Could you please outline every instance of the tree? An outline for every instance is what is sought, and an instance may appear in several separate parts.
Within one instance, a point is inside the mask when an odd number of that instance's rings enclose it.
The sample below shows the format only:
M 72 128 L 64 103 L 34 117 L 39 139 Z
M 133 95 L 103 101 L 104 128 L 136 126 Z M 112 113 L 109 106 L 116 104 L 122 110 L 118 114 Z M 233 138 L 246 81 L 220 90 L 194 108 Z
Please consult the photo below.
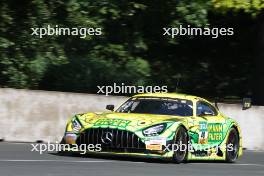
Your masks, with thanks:
M 252 89 L 250 82 L 251 78 L 256 78 L 255 82 L 262 82 L 258 75 L 263 74 L 261 67 L 263 54 L 262 43 L 263 34 L 261 25 L 263 21 L 262 13 L 263 5 L 262 0 L 170 0 L 166 1 L 158 0 L 151 1 L 143 0 L 122 1 L 108 0 L 96 0 L 92 1 L 82 0 L 49 1 L 41 0 L 19 1 L 19 2 L 3 0 L 0 4 L 0 87 L 7 87 L 40 89 L 66 91 L 97 92 L 97 85 L 113 84 L 113 82 L 137 85 L 167 85 L 170 91 L 176 91 L 208 97 L 232 97 L 241 98 L 254 92 L 255 102 L 263 100 L 261 93 L 262 86 L 258 89 Z M 214 39 L 209 36 L 179 36 L 172 38 L 163 35 L 165 27 L 179 27 L 179 25 L 195 27 L 233 27 L 236 35 Z M 76 27 L 83 27 L 102 28 L 103 36 L 88 36 L 84 39 L 77 36 L 45 36 L 41 38 L 31 35 L 30 27 L 44 27 L 48 25 L 71 28 Z M 254 77 L 254 62 L 258 67 Z M 251 60 L 255 51 L 256 61 Z M 251 45 L 258 42 L 258 46 Z M 255 35 L 258 29 L 259 36 Z
M 0 81 L 0 87 L 31 88 L 38 88 L 38 83 L 42 78 L 49 64 L 54 65 L 67 62 L 63 49 L 57 42 L 56 38 L 40 38 L 31 36 L 31 28 L 40 27 L 52 21 L 52 14 L 48 5 L 41 0 L 31 1 L 22 0 L 18 2 L 13 0 L 7 1 L 5 0 L 0 3 L 0 39 L 1 43 L 0 48 Z
M 252 75 L 253 99 L 255 104 L 264 105 L 264 79 L 262 75 L 264 75 L 263 66 L 264 68 L 264 14 L 263 16 L 264 10 L 264 5 L 263 0 L 250 0 L 252 1 L 246 0 L 248 1 L 242 0 L 213 0 L 215 7 L 215 8 L 227 11 L 233 10 L 234 11 L 240 11 L 242 10 L 252 15 L 256 20 L 256 28 L 255 34 L 257 34 L 258 35 L 253 35 L 254 39 L 254 44 L 252 41 L 252 44 L 255 48 L 255 52 L 254 56 L 255 58 L 253 62 L 255 63 L 254 70 L 254 74 Z
M 253 96 L 255 103 L 260 105 L 264 105 L 264 68 L 263 70 L 264 66 L 264 15 L 263 13 L 259 16 L 258 17 L 258 24 L 257 29 L 258 29 L 256 41 L 256 47 L 255 52 L 256 50 L 255 59 L 255 73 L 253 79 L 254 80 L 253 85 Z

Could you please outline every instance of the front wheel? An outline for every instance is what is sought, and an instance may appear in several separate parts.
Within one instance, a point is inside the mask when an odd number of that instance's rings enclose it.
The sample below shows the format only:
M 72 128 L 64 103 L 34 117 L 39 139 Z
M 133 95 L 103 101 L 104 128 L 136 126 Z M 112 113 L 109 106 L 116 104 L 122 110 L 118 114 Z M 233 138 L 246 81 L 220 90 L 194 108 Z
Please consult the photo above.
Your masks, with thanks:
M 238 157 L 239 147 L 239 135 L 236 129 L 235 128 L 231 128 L 230 132 L 229 133 L 227 141 L 226 154 L 226 162 L 233 163 L 231 162 L 235 162 Z
M 178 163 L 182 163 L 182 162 L 186 161 L 188 150 L 188 137 L 187 132 L 181 125 L 177 130 L 173 141 L 173 145 L 176 145 L 173 147 L 174 151 L 173 158 L 174 162 Z

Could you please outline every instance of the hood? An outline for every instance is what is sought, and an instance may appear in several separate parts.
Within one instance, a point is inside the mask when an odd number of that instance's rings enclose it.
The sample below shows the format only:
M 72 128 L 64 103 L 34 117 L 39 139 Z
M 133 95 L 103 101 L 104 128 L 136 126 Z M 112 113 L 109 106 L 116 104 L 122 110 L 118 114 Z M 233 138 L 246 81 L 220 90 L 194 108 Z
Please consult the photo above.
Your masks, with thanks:
M 112 128 L 127 129 L 131 131 L 136 131 L 156 124 L 163 123 L 171 123 L 181 121 L 182 121 L 187 118 L 185 117 L 176 116 L 164 115 L 142 114 L 130 113 L 120 113 L 113 112 L 109 113 L 104 113 L 100 114 L 92 113 L 88 113 L 81 115 L 77 116 L 82 124 L 85 128 L 97 127 L 106 128 Z

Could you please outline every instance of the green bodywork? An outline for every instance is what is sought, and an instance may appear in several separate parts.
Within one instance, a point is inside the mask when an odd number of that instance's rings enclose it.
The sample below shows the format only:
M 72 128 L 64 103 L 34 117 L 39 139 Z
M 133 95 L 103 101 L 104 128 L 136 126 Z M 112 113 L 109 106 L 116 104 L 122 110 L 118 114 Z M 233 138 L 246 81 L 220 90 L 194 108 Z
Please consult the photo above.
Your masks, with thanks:
M 187 160 L 225 160 L 226 154 L 225 156 L 226 151 L 222 150 L 222 155 L 217 154 L 215 147 L 225 147 L 229 132 L 232 127 L 236 128 L 239 134 L 240 141 L 239 152 L 240 157 L 242 154 L 242 139 L 240 133 L 240 129 L 237 123 L 232 119 L 225 116 L 220 112 L 215 116 L 195 116 L 185 117 L 166 115 L 141 114 L 131 113 L 104 112 L 106 113 L 88 113 L 76 115 L 68 121 L 65 134 L 73 133 L 78 135 L 85 130 L 91 128 L 110 128 L 123 130 L 132 132 L 138 136 L 143 143 L 147 143 L 153 140 L 160 140 L 163 144 L 167 144 L 173 140 L 179 126 L 183 127 L 187 130 L 189 137 L 189 142 L 193 150 L 189 151 L 188 152 Z M 151 137 L 147 137 L 143 135 L 143 130 L 154 125 L 160 124 L 162 123 L 166 123 L 166 129 L 159 135 Z M 109 154 L 124 155 L 128 155 L 149 157 L 168 158 L 172 158 L 173 154 L 172 150 L 167 152 L 162 152 L 153 154 L 149 153 L 111 153 Z M 77 118 L 82 127 L 80 131 L 74 131 L 72 127 L 72 121 Z M 200 99 L 188 98 L 193 101 L 195 110 L 195 104 Z M 208 149 L 209 144 L 211 148 L 205 152 L 200 152 L 200 150 Z M 108 152 L 100 152 L 104 154 Z M 201 99 L 205 101 L 207 100 Z

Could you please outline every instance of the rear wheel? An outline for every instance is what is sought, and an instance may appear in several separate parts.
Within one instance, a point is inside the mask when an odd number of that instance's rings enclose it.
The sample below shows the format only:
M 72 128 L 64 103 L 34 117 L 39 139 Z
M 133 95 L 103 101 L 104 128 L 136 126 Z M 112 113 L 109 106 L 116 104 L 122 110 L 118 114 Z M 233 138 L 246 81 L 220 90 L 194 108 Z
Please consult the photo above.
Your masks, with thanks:
M 230 132 L 229 133 L 227 141 L 226 154 L 226 162 L 235 162 L 238 156 L 239 148 L 239 135 L 236 129 L 235 128 L 231 128 Z
M 182 163 L 182 162 L 186 161 L 188 152 L 188 138 L 187 131 L 181 125 L 177 130 L 175 135 L 173 143 L 176 146 L 172 147 L 174 151 L 173 158 L 174 162 L 178 163 Z

